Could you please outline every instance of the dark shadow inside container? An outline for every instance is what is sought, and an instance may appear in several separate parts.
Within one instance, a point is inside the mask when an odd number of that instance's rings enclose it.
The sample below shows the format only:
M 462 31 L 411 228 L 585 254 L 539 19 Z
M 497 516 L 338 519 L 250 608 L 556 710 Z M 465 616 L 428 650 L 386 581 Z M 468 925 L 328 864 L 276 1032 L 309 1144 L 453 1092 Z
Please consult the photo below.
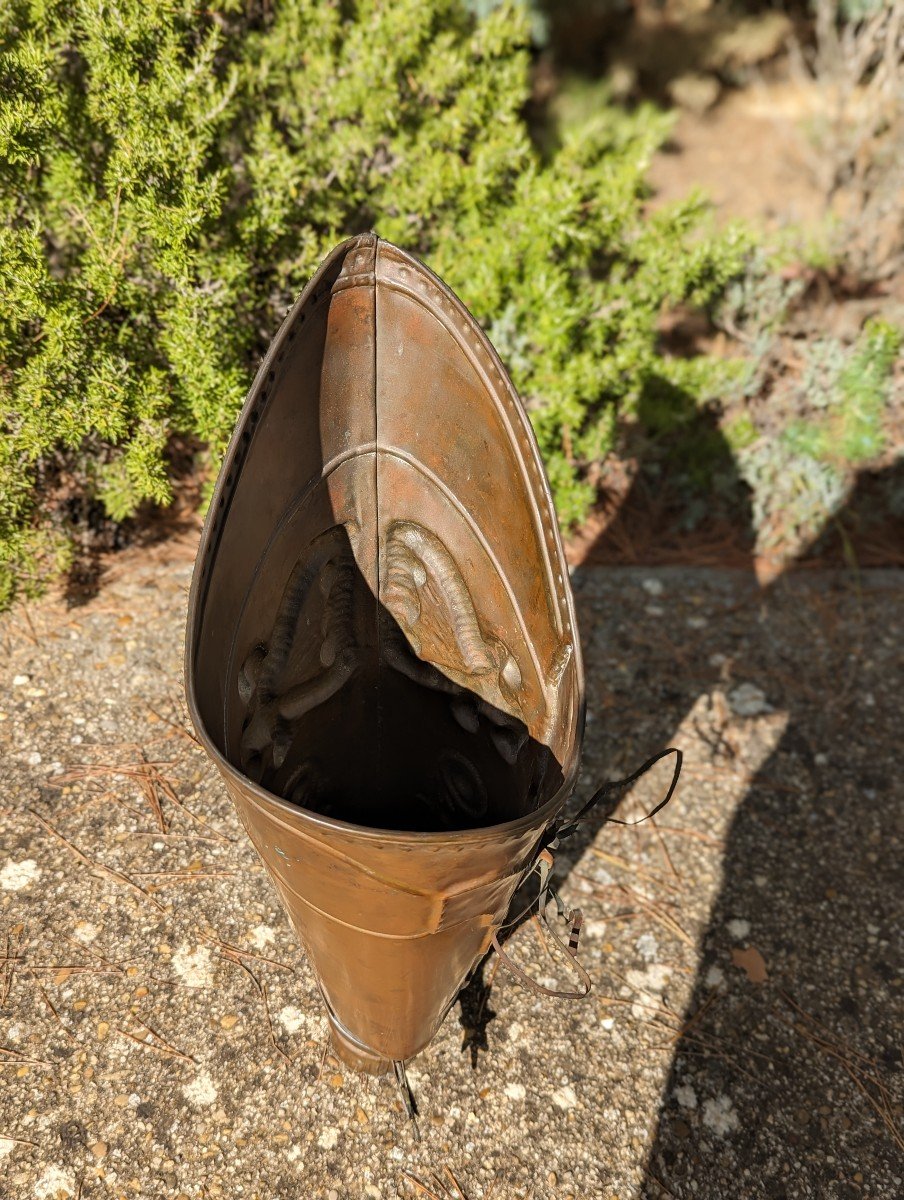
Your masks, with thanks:
M 315 540 L 290 574 L 269 633 L 263 632 L 229 684 L 244 710 L 239 743 L 232 764 L 271 792 L 320 815 L 378 828 L 421 831 L 469 828 L 503 823 L 535 811 L 560 790 L 563 775 L 549 748 L 531 738 L 523 721 L 489 702 L 415 655 L 394 617 L 375 598 L 358 569 L 345 527 L 337 525 Z

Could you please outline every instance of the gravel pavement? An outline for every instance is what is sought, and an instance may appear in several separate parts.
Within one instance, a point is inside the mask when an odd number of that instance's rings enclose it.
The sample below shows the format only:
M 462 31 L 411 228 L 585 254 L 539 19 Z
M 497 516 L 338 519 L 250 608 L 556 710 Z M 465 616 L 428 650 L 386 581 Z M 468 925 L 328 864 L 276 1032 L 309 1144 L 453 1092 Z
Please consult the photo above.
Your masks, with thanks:
M 585 1002 L 538 999 L 492 962 L 409 1073 L 420 1106 L 422 1141 L 415 1145 L 391 1081 L 353 1076 L 331 1054 L 313 977 L 219 782 L 188 731 L 180 679 L 183 624 L 194 542 L 189 536 L 118 556 L 97 596 L 76 608 L 50 598 L 0 618 L 4 658 L 0 681 L 0 1196 L 5 1200 L 119 1197 L 267 1200 L 429 1197 L 460 1200 L 804 1197 L 897 1200 L 904 1192 L 901 1033 L 901 630 L 904 572 L 798 573 L 761 590 L 751 573 L 680 568 L 581 568 L 573 576 L 587 661 L 589 725 L 579 797 L 670 743 L 685 750 L 686 768 L 676 799 L 653 825 L 596 827 L 559 857 L 563 896 L 586 914 L 581 954 L 595 985 Z M 540 980 L 569 980 L 529 921 L 509 945 Z M 635 786 L 617 815 L 641 816 L 663 778 Z

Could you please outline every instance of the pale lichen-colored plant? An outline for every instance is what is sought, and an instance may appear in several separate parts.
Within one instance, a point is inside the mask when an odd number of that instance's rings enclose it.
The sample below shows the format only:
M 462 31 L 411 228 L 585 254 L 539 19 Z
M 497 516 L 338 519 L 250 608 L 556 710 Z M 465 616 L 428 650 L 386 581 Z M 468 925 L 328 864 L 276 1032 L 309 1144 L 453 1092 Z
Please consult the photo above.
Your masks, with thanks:
M 815 46 L 808 59 L 798 47 L 797 60 L 820 89 L 819 114 L 812 126 L 817 172 L 825 192 L 827 208 L 840 217 L 838 230 L 841 253 L 848 267 L 861 278 L 889 277 L 904 261 L 904 214 L 900 200 L 904 189 L 904 13 L 904 0 L 815 0 Z

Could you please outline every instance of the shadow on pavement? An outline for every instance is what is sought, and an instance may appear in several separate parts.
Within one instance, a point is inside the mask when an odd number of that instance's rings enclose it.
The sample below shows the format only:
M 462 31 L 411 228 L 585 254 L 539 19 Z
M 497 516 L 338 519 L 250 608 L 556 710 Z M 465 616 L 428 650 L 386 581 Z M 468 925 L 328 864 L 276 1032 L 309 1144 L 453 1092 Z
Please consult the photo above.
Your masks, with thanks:
M 723 881 L 702 942 L 702 962 L 676 1050 L 647 1172 L 644 1195 L 710 1198 L 765 1196 L 889 1197 L 900 1193 L 902 1146 L 900 1128 L 901 1058 L 895 1013 L 901 1014 L 901 809 L 896 800 L 896 753 L 900 730 L 900 591 L 869 583 L 853 571 L 847 581 L 811 576 L 803 592 L 791 575 L 764 589 L 741 637 L 710 645 L 731 678 L 760 683 L 769 703 L 788 715 L 781 741 L 753 778 L 730 826 L 722 863 Z M 877 489 L 900 488 L 904 471 L 901 465 L 861 479 L 829 533 L 849 537 L 868 531 Z M 714 750 L 714 762 L 731 748 Z
M 605 651 L 593 622 L 584 619 L 589 714 L 604 726 L 605 773 L 615 777 L 673 740 L 696 705 L 727 694 L 741 719 L 772 712 L 786 716 L 784 731 L 753 772 L 728 827 L 721 862 L 722 880 L 698 949 L 699 971 L 683 1016 L 642 1187 L 642 1196 L 726 1200 L 730 1197 L 889 1197 L 901 1194 L 901 959 L 901 812 L 895 758 L 900 734 L 901 582 L 893 574 L 788 572 L 760 589 L 752 573 L 731 587 L 742 599 L 726 608 L 688 648 L 687 631 L 639 610 L 618 653 L 631 666 L 625 683 L 598 678 Z M 841 540 L 851 560 L 874 520 L 889 523 L 876 498 L 902 493 L 904 463 L 864 477 L 813 547 Z M 717 776 L 736 755 L 729 721 L 682 787 L 694 791 L 693 779 Z M 572 871 L 601 828 L 592 822 L 559 856 L 560 880 Z M 581 570 L 574 580 L 581 607 Z

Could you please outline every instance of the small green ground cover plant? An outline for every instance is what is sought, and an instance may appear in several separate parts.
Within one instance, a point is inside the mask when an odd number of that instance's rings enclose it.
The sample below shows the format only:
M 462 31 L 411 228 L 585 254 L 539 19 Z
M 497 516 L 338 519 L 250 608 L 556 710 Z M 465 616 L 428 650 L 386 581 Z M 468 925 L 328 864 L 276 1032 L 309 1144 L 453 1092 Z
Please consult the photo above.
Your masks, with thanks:
M 172 491 L 167 446 L 180 434 L 201 441 L 214 464 L 225 445 L 259 355 L 286 309 L 332 243 L 368 227 L 424 256 L 484 322 L 528 404 L 565 527 L 583 518 L 594 496 L 593 473 L 645 396 L 679 394 L 686 405 L 715 393 L 722 368 L 706 359 L 668 357 L 659 346 L 658 321 L 666 305 L 710 306 L 742 266 L 745 242 L 739 232 L 704 233 L 698 197 L 649 215 L 645 209 L 647 163 L 668 130 L 668 118 L 645 106 L 629 114 L 608 106 L 565 132 L 553 150 L 537 151 L 522 115 L 529 89 L 528 17 L 518 5 L 502 4 L 478 19 L 458 0 L 260 0 L 227 0 L 207 6 L 191 0 L 7 0 L 0 10 L 0 604 L 37 589 L 66 565 L 73 530 L 53 487 L 55 469 L 79 495 L 122 521 L 145 503 L 167 504 Z
M 787 559 L 801 554 L 814 545 L 849 498 L 860 470 L 887 467 L 901 457 L 901 447 L 895 440 L 900 413 L 900 395 L 896 395 L 903 331 L 882 317 L 869 317 L 855 336 L 845 338 L 818 333 L 819 309 L 808 313 L 800 280 L 782 281 L 778 261 L 758 252 L 749 262 L 744 278 L 728 287 L 718 319 L 723 319 L 748 346 L 744 368 L 724 402 L 721 428 L 736 465 L 738 479 L 749 489 L 750 521 L 757 551 Z

